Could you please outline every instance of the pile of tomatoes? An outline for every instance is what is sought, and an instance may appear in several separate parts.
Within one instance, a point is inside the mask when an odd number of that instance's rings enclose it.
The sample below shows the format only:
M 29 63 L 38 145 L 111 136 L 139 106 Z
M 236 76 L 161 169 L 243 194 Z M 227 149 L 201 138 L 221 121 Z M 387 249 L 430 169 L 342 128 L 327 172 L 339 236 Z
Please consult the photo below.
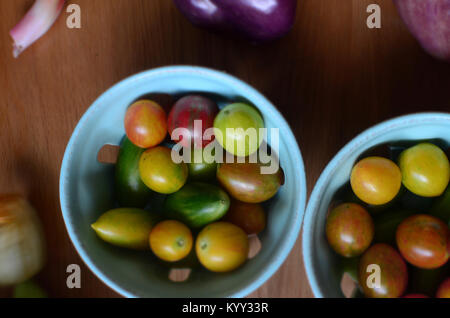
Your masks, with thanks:
M 339 190 L 334 199 L 326 222 L 326 237 L 331 248 L 340 256 L 341 271 L 350 274 L 365 297 L 431 297 L 450 298 L 450 186 L 450 166 L 448 157 L 445 152 L 450 150 L 446 144 L 439 140 L 413 144 L 400 142 L 395 144 L 382 145 L 371 151 L 382 155 L 366 154 L 365 158 L 358 161 L 352 170 L 349 183 Z
M 242 103 L 231 103 L 220 110 L 216 102 L 206 96 L 188 95 L 180 99 L 173 104 L 168 114 L 159 104 L 150 100 L 140 100 L 132 104 L 126 111 L 124 122 L 126 135 L 122 142 L 116 166 L 115 189 L 118 207 L 101 215 L 92 227 L 100 238 L 107 242 L 120 247 L 142 250 L 151 250 L 155 256 L 167 264 L 191 267 L 198 262 L 212 272 L 229 272 L 244 264 L 249 254 L 249 236 L 259 234 L 266 227 L 266 216 L 262 203 L 274 197 L 285 180 L 281 168 L 274 174 L 262 174 L 261 169 L 265 164 L 248 160 L 238 161 L 237 157 L 245 158 L 257 152 L 263 142 L 261 138 L 247 139 L 239 131 L 245 132 L 249 128 L 257 129 L 264 128 L 264 121 L 259 111 L 250 105 Z M 178 153 L 190 152 L 189 162 L 173 160 L 176 146 Z M 206 152 L 213 153 L 223 149 L 223 160 L 207 159 Z M 237 132 L 229 132 L 228 128 L 242 128 Z M 224 159 L 227 154 L 235 159 L 230 162 Z

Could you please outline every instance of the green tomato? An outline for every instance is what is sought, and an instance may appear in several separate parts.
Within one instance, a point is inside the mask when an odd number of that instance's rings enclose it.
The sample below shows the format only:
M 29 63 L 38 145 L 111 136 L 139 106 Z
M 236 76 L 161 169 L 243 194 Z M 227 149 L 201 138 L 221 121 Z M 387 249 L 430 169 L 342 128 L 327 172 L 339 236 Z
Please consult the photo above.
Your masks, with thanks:
M 243 157 L 248 156 L 256 152 L 259 148 L 263 140 L 262 136 L 259 136 L 259 129 L 264 127 L 264 122 L 259 112 L 252 106 L 242 103 L 235 103 L 227 106 L 221 110 L 215 119 L 214 126 L 215 137 L 223 148 L 234 155 Z
M 139 161 L 142 154 L 145 150 L 136 146 L 126 137 L 122 141 L 118 158 L 115 168 L 115 188 L 117 200 L 121 207 L 128 207 L 143 208 L 148 203 L 153 192 L 141 181 L 139 170 Z
M 449 183 L 450 177 L 450 163 L 445 153 L 438 147 L 429 143 L 421 143 L 402 152 L 399 159 L 399 164 L 402 174 L 402 181 L 405 187 L 412 192 L 417 195 L 425 197 L 436 197 L 441 195 L 445 190 Z
M 230 199 L 227 193 L 218 186 L 211 184 L 200 182 L 187 183 L 180 191 L 167 196 L 164 206 L 164 216 L 169 219 L 174 219 L 180 221 L 193 229 L 199 229 L 212 222 L 219 221 L 226 213 L 230 206 Z
M 217 163 L 215 162 L 211 163 L 207 163 L 204 159 L 203 154 L 203 149 L 194 149 L 194 147 L 191 151 L 191 162 L 187 164 L 189 172 L 189 179 L 192 181 L 207 181 L 214 180 L 216 176 L 217 168 Z M 201 159 L 198 163 L 194 160 L 196 156 L 200 158 L 201 155 Z

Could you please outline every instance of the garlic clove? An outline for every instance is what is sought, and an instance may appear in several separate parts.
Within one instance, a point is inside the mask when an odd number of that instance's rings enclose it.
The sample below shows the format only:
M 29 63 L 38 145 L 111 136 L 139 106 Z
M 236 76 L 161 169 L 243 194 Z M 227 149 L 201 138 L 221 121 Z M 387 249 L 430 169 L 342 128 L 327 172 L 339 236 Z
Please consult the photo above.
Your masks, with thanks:
M 1 220 L 0 229 L 0 286 L 8 286 L 20 283 L 29 279 L 39 272 L 44 266 L 46 257 L 45 240 L 42 225 L 34 209 L 24 198 L 19 195 L 8 195 L 6 196 L 0 196 L 0 216 Z

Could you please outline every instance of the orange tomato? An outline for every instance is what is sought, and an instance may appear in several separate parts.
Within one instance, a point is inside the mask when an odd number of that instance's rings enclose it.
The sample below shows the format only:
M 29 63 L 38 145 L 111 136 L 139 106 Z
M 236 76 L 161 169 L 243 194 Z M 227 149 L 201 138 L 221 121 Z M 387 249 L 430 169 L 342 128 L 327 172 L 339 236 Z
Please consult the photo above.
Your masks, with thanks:
M 166 194 L 170 194 L 179 190 L 186 183 L 188 175 L 188 166 L 183 162 L 178 164 L 172 161 L 171 154 L 171 150 L 168 148 L 163 146 L 159 146 L 147 150 L 142 154 L 139 163 L 139 171 L 141 179 L 145 185 L 155 192 Z
M 380 157 L 368 157 L 358 162 L 354 167 L 351 174 L 351 186 L 355 194 L 358 198 L 366 203 L 373 205 L 382 205 L 387 203 L 394 199 L 401 187 L 402 176 L 399 167 L 392 161 L 388 159 Z
M 433 197 L 440 196 L 448 186 L 450 178 L 450 163 L 445 153 L 438 146 L 428 143 L 421 143 L 402 152 L 400 156 L 399 163 L 403 178 L 403 183 L 406 188 L 417 195 L 425 197 Z
M 167 134 L 167 117 L 165 111 L 155 102 L 148 100 L 140 100 L 131 105 L 128 109 L 125 116 L 125 122 L 124 120 L 126 134 L 132 143 L 141 148 L 148 148 L 153 147 L 161 143 L 165 138 Z
M 227 213 L 224 218 L 224 220 L 236 225 L 244 230 L 248 235 L 257 234 L 261 232 L 265 228 L 266 224 L 266 216 L 263 208 L 261 204 L 247 203 L 236 200 L 232 200 L 229 211 Z
M 172 220 L 168 220 L 158 223 L 152 230 L 149 238 L 150 248 L 157 257 L 165 261 L 174 262 L 178 261 L 188 256 L 193 246 L 193 239 L 192 234 L 189 228 L 180 222 Z
M 247 260 L 249 251 L 249 243 L 247 235 L 242 229 L 237 226 L 227 222 L 217 222 L 206 226 L 199 234 L 196 241 L 196 250 L 197 256 L 201 264 L 210 271 L 217 272 L 229 272 L 239 267 Z

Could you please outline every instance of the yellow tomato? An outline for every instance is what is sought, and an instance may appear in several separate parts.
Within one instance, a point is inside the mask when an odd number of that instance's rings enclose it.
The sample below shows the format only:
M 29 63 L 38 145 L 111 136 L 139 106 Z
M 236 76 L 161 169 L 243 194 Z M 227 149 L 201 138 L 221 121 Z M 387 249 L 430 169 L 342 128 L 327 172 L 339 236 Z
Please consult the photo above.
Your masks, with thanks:
M 241 266 L 248 259 L 249 245 L 247 234 L 240 228 L 228 222 L 217 222 L 206 226 L 198 235 L 196 243 L 196 250 L 197 256 L 201 264 L 209 270 L 215 272 L 229 272 Z
M 172 262 L 178 261 L 188 256 L 193 246 L 193 239 L 192 234 L 189 228 L 180 222 L 172 220 L 168 220 L 160 223 L 155 226 L 150 234 L 149 240 L 151 249 L 156 256 L 165 261 Z
M 118 208 L 116 209 L 110 210 L 100 216 L 96 222 L 91 225 L 92 228 L 101 239 L 111 244 L 122 247 L 141 250 L 149 249 L 148 240 L 149 236 L 154 225 L 158 222 L 160 218 L 158 214 L 140 209 L 126 208 Z
M 433 197 L 440 196 L 445 190 L 449 183 L 450 177 L 450 166 L 449 161 L 445 153 L 438 147 L 429 143 L 421 143 L 402 152 L 400 156 L 399 163 L 403 178 L 403 183 L 406 188 L 417 195 L 425 197 Z
M 391 201 L 398 193 L 401 187 L 402 176 L 399 168 L 395 163 L 388 159 L 380 157 L 368 157 L 358 162 L 354 167 L 351 174 L 351 186 L 356 196 L 361 200 L 372 205 L 382 205 Z
M 152 190 L 159 193 L 166 194 L 170 194 L 179 190 L 186 182 L 188 175 L 188 166 L 183 162 L 178 164 L 174 162 L 171 157 L 171 151 L 168 147 L 159 146 L 147 150 L 142 154 L 139 163 L 139 170 L 140 176 L 144 184 Z
M 244 157 L 248 156 L 256 152 L 259 148 L 263 140 L 259 134 L 259 130 L 264 127 L 264 121 L 258 110 L 248 104 L 240 103 L 235 103 L 227 106 L 221 110 L 214 120 L 214 129 L 215 137 L 221 146 L 233 155 Z

